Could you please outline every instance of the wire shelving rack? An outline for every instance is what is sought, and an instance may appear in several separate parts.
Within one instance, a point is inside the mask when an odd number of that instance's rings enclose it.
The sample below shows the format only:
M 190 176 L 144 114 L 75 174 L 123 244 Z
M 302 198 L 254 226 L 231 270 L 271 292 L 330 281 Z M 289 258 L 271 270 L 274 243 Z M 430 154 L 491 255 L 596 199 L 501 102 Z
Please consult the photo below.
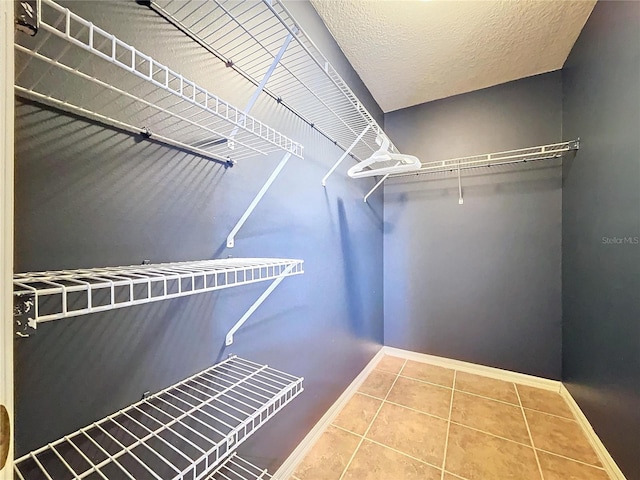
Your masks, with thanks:
M 458 172 L 458 180 L 460 195 L 460 202 L 462 205 L 462 190 L 460 182 L 461 172 L 466 170 L 501 166 L 561 158 L 569 152 L 580 150 L 580 139 L 544 145 L 471 156 L 450 159 L 439 161 L 422 162 L 421 167 L 417 170 L 411 172 L 390 174 L 383 176 L 365 196 L 364 201 L 366 202 L 369 196 L 388 179 L 454 172 Z
M 36 328 L 38 323 L 185 296 L 270 280 L 277 282 L 286 277 L 303 273 L 303 260 L 267 258 L 225 259 L 167 263 L 132 266 L 22 273 L 14 274 L 14 297 L 15 313 L 25 327 Z
M 262 471 L 235 456 L 235 449 L 247 438 L 303 391 L 303 379 L 238 357 L 234 356 L 177 384 L 159 392 L 109 416 L 26 455 L 15 461 L 16 478 L 21 480 L 98 479 L 160 480 L 171 479 L 197 480 L 204 479 L 258 479 L 271 478 Z
M 278 0 L 266 0 L 246 2 L 232 2 L 221 0 L 150 0 L 149 6 L 230 67 L 234 69 L 258 87 L 266 80 L 260 89 L 293 112 L 344 150 L 358 160 L 365 160 L 377 149 L 376 138 L 383 132 L 372 116 L 312 41 L 297 24 L 285 6 Z M 285 50 L 274 69 L 270 71 L 283 45 Z M 396 151 L 392 144 L 390 150 Z
M 302 158 L 303 150 L 301 145 L 220 98 L 166 66 L 90 22 L 50 0 L 41 0 L 39 15 L 39 31 L 36 37 L 16 36 L 16 94 L 43 103 L 129 131 L 138 133 L 218 161 L 231 162 L 280 150 Z
M 269 480 L 273 478 L 265 469 L 261 469 L 243 458 L 234 453 L 219 467 L 216 470 L 211 476 L 207 477 L 207 480 Z

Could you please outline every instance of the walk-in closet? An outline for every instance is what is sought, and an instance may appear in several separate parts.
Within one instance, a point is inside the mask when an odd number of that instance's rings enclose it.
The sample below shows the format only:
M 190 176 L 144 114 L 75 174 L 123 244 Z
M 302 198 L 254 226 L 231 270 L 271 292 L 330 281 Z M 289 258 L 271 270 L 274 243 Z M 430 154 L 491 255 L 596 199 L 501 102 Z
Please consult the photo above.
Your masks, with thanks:
M 0 2 L 1 228 L 0 479 L 29 480 L 507 480 L 640 480 L 640 3 L 632 0 L 521 1 L 369 0 L 8 0 Z

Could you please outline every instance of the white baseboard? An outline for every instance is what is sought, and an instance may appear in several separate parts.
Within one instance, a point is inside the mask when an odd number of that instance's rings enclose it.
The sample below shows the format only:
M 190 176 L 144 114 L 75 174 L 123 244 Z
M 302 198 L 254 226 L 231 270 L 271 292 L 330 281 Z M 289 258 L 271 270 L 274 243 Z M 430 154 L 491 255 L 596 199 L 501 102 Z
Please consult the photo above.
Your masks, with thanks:
M 426 363 L 469 373 L 476 374 L 491 378 L 554 391 L 560 393 L 561 382 L 553 380 L 487 366 L 480 365 L 462 361 L 404 350 L 386 346 L 381 349 L 387 355 L 391 355 L 415 361 Z
M 352 382 L 316 424 L 281 466 L 273 475 L 273 480 L 287 480 L 291 477 L 302 460 L 342 409 L 359 388 L 384 355 L 382 347 L 357 377 Z
M 566 387 L 562 384 L 560 393 L 569 406 L 577 421 L 579 423 L 599 458 L 605 470 L 612 480 L 626 480 L 624 475 L 602 442 L 599 438 L 585 415 L 582 411 L 579 406 Z

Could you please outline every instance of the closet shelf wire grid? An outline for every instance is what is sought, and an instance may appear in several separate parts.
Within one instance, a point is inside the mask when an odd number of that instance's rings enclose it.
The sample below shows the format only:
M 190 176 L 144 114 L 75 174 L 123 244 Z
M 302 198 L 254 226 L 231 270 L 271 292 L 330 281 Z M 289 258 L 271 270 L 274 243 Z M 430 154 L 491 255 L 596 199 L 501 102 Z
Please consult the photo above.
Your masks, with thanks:
M 577 140 L 569 141 L 546 145 L 472 156 L 458 158 L 439 161 L 424 162 L 419 170 L 413 172 L 394 174 L 389 175 L 389 178 L 393 178 L 425 174 L 449 172 L 474 168 L 480 168 L 551 159 L 556 158 L 561 158 L 565 153 L 579 149 L 579 139 Z
M 207 477 L 207 480 L 270 480 L 272 477 L 267 471 L 256 466 L 234 453 L 226 460 L 216 470 L 211 476 Z
M 24 97 L 146 135 L 221 161 L 232 161 L 283 150 L 302 158 L 303 150 L 301 145 L 209 92 L 205 89 L 88 21 L 50 0 L 42 0 L 40 12 L 40 32 L 34 37 L 16 35 L 16 93 Z
M 167 263 L 133 266 L 21 273 L 13 275 L 15 316 L 27 316 L 35 324 L 58 319 L 142 304 L 286 277 L 303 273 L 303 260 L 267 258 L 233 258 L 227 259 Z
M 312 41 L 297 24 L 280 0 L 266 0 L 246 2 L 219 0 L 151 0 L 150 7 L 256 86 L 261 82 L 289 34 L 293 39 L 267 82 L 264 92 L 293 112 L 345 151 L 363 133 L 350 153 L 359 161 L 368 158 L 377 149 L 376 138 L 381 129 L 371 115 Z M 391 144 L 392 152 L 397 150 Z
M 194 480 L 220 478 L 270 478 L 267 476 L 227 476 L 229 470 L 243 472 L 247 466 L 235 457 L 229 458 L 243 441 L 303 391 L 303 380 L 272 368 L 233 356 L 210 368 L 91 425 L 17 459 L 15 463 L 16 478 L 21 480 L 96 479 L 164 480 L 173 479 Z M 215 472 L 211 471 L 228 457 L 231 463 Z

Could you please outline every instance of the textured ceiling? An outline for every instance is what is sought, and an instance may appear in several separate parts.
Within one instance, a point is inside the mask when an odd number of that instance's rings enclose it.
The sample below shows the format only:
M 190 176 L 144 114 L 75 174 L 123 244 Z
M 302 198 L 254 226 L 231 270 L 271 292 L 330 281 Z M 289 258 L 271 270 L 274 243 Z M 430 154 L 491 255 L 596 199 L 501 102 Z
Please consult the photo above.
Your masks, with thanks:
M 383 111 L 387 112 L 441 98 L 463 93 L 561 68 L 595 4 L 595 0 L 434 0 L 430 1 L 388 0 L 310 0 L 351 63 L 371 92 Z

